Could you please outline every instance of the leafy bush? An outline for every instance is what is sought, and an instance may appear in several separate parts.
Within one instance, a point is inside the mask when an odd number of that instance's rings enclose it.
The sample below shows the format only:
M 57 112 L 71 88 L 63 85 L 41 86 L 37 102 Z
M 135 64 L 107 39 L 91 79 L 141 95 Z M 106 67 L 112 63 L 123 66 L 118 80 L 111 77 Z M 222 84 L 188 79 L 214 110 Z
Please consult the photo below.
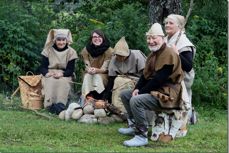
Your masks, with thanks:
M 117 41 L 123 36 L 126 36 L 127 41 L 130 47 L 134 49 L 139 49 L 146 53 L 147 53 L 148 49 L 146 49 L 145 33 L 148 29 L 147 24 L 147 17 L 146 13 L 144 9 L 141 5 L 137 3 L 131 4 L 122 4 L 119 9 L 113 10 L 111 8 L 119 4 L 121 2 L 117 1 L 111 2 L 111 7 L 108 7 L 108 0 L 103 2 L 97 3 L 90 9 L 91 3 L 88 4 L 76 12 L 66 12 L 68 11 L 59 12 L 55 23 L 56 27 L 62 27 L 69 28 L 73 34 L 74 39 L 75 41 L 72 46 L 77 50 L 78 54 L 85 46 L 88 40 L 91 31 L 98 28 L 103 30 L 106 34 L 111 42 L 111 46 L 114 46 Z M 81 73 L 84 67 L 81 59 L 77 64 L 77 73 Z M 77 78 L 78 81 L 82 81 L 82 78 Z M 107 8 L 101 12 L 102 8 Z
M 2 67 L 0 70 L 0 75 L 2 84 L 4 84 L 4 88 L 0 88 L 7 91 L 7 87 L 15 89 L 18 86 L 17 81 L 17 77 L 20 75 L 25 75 L 26 71 L 31 71 L 35 72 L 38 67 L 39 63 L 40 53 L 44 44 L 45 38 L 49 24 L 45 22 L 50 18 L 51 12 L 48 11 L 48 7 L 44 7 L 39 3 L 31 3 L 21 2 L 9 3 L 1 1 L 1 11 L 0 15 L 4 18 L 0 22 L 0 32 L 1 46 L 0 50 L 1 58 L 1 63 Z M 44 11 L 47 13 L 42 15 Z M 42 16 L 42 21 L 41 17 Z
M 123 36 L 125 36 L 130 48 L 142 50 L 147 56 L 148 50 L 146 46 L 145 33 L 149 27 L 149 23 L 147 10 L 147 6 L 144 0 L 137 1 L 129 0 L 112 0 L 114 1 L 106 0 L 43 0 L 39 3 L 34 0 L 13 0 L 13 4 L 6 1 L 0 1 L 0 16 L 2 20 L 0 22 L 0 37 L 2 41 L 0 42 L 1 66 L 0 72 L 1 86 L 4 84 L 3 92 L 7 88 L 15 89 L 17 86 L 17 76 L 25 73 L 28 71 L 35 71 L 40 63 L 40 53 L 43 47 L 48 31 L 53 28 L 67 28 L 71 30 L 74 42 L 71 46 L 76 49 L 79 54 L 86 44 L 91 31 L 98 28 L 102 29 L 107 35 L 111 42 L 111 46 L 114 46 L 117 41 Z M 227 37 L 227 17 L 226 12 L 227 8 L 226 1 L 212 1 L 204 0 L 202 1 L 196 1 L 194 7 L 193 11 L 187 26 L 187 30 L 188 36 L 196 46 L 197 50 L 194 67 L 196 72 L 196 75 L 193 87 L 193 100 L 194 104 L 200 104 L 222 108 L 226 108 L 227 90 Z M 81 58 L 76 65 L 77 82 L 82 82 L 82 72 L 84 68 Z M 187 10 L 190 1 L 185 0 L 183 1 L 184 10 Z
M 0 54 L 2 55 L 2 59 L 1 62 L 2 68 L 0 73 L 2 76 L 3 81 L 9 83 L 8 85 L 16 86 L 15 85 L 15 81 L 16 77 L 20 75 L 23 71 L 31 70 L 31 68 L 35 67 L 36 63 L 37 62 L 30 60 L 32 59 L 36 59 L 38 58 L 34 51 L 34 46 L 36 46 L 36 41 L 35 43 L 34 37 L 27 35 L 25 28 L 21 26 L 17 22 L 12 24 L 6 21 L 2 20 L 0 23 L 0 28 L 1 34 L 0 38 L 2 41 L 2 46 L 0 50 Z
M 227 38 L 226 29 L 219 28 L 214 21 L 208 20 L 198 16 L 194 16 L 192 20 L 188 30 L 191 35 L 189 35 L 192 40 L 197 47 L 197 51 L 195 59 L 195 68 L 196 74 L 194 83 L 193 88 L 193 101 L 196 103 L 202 104 L 206 106 L 213 106 L 217 108 L 227 108 L 227 73 L 226 50 L 227 52 L 226 40 Z

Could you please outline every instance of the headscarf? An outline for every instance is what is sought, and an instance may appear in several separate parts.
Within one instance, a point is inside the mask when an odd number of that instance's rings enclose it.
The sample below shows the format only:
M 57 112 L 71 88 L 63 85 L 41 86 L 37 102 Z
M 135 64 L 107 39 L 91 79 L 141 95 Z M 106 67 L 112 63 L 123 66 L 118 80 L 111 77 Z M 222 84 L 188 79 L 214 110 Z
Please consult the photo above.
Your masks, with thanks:
M 177 25 L 179 28 L 180 30 L 181 28 L 184 32 L 186 30 L 184 28 L 185 20 L 184 16 L 183 16 L 176 14 L 170 14 L 170 16 L 169 14 L 165 20 L 165 22 L 169 19 L 173 20 Z
M 48 47 L 53 45 L 56 39 L 60 37 L 62 38 L 66 38 L 68 44 L 69 44 L 73 43 L 72 38 L 72 37 L 71 33 L 69 29 L 51 29 L 48 34 L 44 48 Z
M 86 48 L 89 53 L 92 57 L 98 57 L 98 56 L 103 54 L 110 46 L 110 42 L 109 41 L 105 35 L 101 30 L 97 29 L 93 31 L 92 31 L 90 36 L 88 44 L 87 43 Z M 101 45 L 99 46 L 95 46 L 92 42 L 93 33 L 95 33 L 102 37 L 103 41 Z

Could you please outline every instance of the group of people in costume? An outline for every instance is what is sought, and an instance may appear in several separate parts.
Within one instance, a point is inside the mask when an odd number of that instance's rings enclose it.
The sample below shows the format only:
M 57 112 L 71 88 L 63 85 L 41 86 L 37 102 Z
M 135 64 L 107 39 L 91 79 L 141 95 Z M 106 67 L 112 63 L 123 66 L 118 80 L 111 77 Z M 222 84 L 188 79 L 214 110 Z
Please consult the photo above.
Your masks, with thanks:
M 170 14 L 165 20 L 165 35 L 159 23 L 154 23 L 146 34 L 146 40 L 150 53 L 147 57 L 139 50 L 130 49 L 124 37 L 119 40 L 113 48 L 110 46 L 110 42 L 101 30 L 96 30 L 92 31 L 87 45 L 83 49 L 80 54 L 84 62 L 85 66 L 81 92 L 83 97 L 91 96 L 96 99 L 112 104 L 127 116 L 128 127 L 118 129 L 119 133 L 134 136 L 129 140 L 124 141 L 124 146 L 143 146 L 148 144 L 148 133 L 150 126 L 152 129 L 152 134 L 150 138 L 153 141 L 169 142 L 177 137 L 185 136 L 187 132 L 187 125 L 192 114 L 192 107 L 191 102 L 192 92 L 191 88 L 194 79 L 193 60 L 196 51 L 195 47 L 186 36 L 184 28 L 185 19 L 182 15 Z M 71 80 L 74 73 L 75 63 L 78 58 L 76 51 L 69 46 L 72 42 L 72 37 L 70 31 L 66 29 L 54 29 L 49 32 L 44 49 L 42 52 L 42 63 L 40 69 L 43 76 L 42 81 L 42 93 L 44 97 L 44 107 L 51 111 L 59 113 L 66 108 L 71 90 Z

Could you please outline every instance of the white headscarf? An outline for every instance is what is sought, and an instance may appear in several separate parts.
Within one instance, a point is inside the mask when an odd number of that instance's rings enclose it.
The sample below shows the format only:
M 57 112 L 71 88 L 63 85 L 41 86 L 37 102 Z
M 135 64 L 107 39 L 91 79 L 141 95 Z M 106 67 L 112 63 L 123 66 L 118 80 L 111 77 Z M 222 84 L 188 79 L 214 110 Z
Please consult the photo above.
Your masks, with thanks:
M 52 43 L 54 43 L 56 39 L 61 37 L 62 38 L 66 38 L 68 44 L 69 44 L 73 43 L 72 38 L 72 37 L 71 33 L 69 29 L 51 29 L 48 34 L 44 48 L 48 47 L 52 45 L 54 44 Z
M 183 16 L 175 14 L 170 14 L 170 16 L 169 14 L 165 20 L 165 22 L 169 19 L 173 20 L 181 30 L 183 27 L 184 29 L 185 19 Z

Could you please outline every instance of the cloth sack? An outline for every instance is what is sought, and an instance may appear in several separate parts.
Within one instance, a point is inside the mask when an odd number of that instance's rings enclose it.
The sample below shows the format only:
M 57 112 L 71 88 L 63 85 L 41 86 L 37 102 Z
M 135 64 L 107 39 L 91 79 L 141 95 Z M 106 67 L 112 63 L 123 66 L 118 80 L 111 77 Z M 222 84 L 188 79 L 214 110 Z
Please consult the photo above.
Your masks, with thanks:
M 134 89 L 134 87 L 136 82 L 137 81 L 133 79 L 129 77 L 129 78 L 125 76 L 120 76 L 116 77 L 116 78 L 114 82 L 114 86 L 112 92 L 112 104 L 124 113 L 127 113 L 125 108 L 120 97 L 120 94 L 123 89 Z

